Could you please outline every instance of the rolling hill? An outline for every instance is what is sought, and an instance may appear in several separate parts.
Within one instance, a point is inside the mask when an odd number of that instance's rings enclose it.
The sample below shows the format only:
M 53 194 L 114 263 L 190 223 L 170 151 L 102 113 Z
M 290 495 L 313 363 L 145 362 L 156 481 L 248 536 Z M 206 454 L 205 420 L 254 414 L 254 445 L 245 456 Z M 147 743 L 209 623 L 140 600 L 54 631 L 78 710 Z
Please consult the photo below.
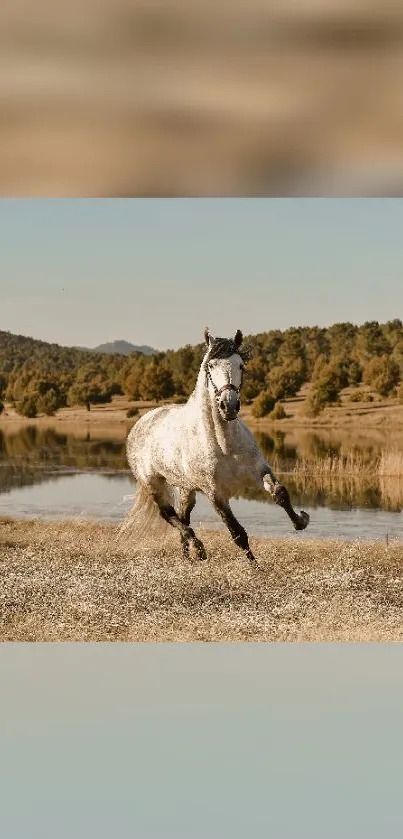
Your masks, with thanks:
M 131 355 L 132 353 L 139 352 L 145 355 L 151 355 L 155 354 L 156 350 L 150 346 L 144 345 L 141 346 L 135 345 L 125 340 L 114 340 L 116 341 L 104 343 L 92 349 L 93 351 L 99 353 L 112 354 Z

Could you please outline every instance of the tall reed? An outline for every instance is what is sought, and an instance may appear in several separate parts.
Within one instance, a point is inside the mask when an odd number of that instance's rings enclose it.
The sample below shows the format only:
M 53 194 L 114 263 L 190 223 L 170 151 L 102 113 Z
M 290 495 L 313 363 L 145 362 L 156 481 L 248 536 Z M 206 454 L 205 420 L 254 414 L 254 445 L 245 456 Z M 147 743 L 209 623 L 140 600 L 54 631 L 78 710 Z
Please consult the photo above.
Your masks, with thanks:
M 338 455 L 330 455 L 324 458 L 298 458 L 292 471 L 295 477 L 306 475 L 312 475 L 322 478 L 330 478 L 334 477 L 343 478 L 349 476 L 355 478 L 375 476 L 379 474 L 379 466 L 380 460 L 379 456 L 375 456 L 368 460 L 361 455 L 350 451 L 348 454 Z M 402 468 L 403 466 L 403 454 L 402 456 Z

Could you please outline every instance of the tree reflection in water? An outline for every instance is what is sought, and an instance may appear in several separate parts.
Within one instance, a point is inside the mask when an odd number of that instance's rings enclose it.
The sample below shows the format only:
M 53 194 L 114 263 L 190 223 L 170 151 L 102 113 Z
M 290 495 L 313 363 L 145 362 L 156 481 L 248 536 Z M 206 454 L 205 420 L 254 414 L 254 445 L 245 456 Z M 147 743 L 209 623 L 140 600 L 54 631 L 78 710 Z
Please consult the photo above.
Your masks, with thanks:
M 256 438 L 265 456 L 283 478 L 296 505 L 337 509 L 361 508 L 400 511 L 403 505 L 403 479 L 383 477 L 370 469 L 382 451 L 382 442 L 348 443 L 333 438 L 330 442 L 316 432 L 304 432 L 294 441 L 288 442 L 284 431 L 276 431 L 270 434 L 255 430 Z M 122 471 L 130 476 L 126 461 L 125 441 L 121 439 L 94 439 L 88 430 L 71 434 L 52 428 L 41 428 L 31 424 L 15 433 L 5 433 L 0 429 L 0 493 L 5 493 L 16 487 L 33 486 L 70 473 L 94 471 L 101 472 L 106 478 Z M 345 473 L 329 474 L 319 468 L 330 457 L 335 458 L 356 457 L 363 466 L 369 466 L 363 474 Z M 257 488 L 245 492 L 242 498 L 271 503 L 266 493 Z
M 6 492 L 13 488 L 33 485 L 50 479 L 50 473 L 55 471 L 60 473 L 95 470 L 115 472 L 127 469 L 124 440 L 92 439 L 89 431 L 82 435 L 75 435 L 63 433 L 51 428 L 41 429 L 35 426 L 28 426 L 14 434 L 5 434 L 0 429 L 0 492 Z

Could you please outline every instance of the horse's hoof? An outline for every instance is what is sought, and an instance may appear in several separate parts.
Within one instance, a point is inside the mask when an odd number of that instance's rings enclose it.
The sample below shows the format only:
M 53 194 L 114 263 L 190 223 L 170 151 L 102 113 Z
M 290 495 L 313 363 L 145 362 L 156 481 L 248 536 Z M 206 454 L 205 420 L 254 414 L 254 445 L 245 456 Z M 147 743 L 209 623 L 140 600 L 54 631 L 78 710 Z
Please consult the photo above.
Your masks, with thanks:
M 249 566 L 252 573 L 257 573 L 259 570 L 260 572 L 260 567 L 256 559 L 254 558 L 253 560 L 249 559 Z
M 201 561 L 203 561 L 207 560 L 207 554 L 203 544 L 196 536 L 192 541 L 193 541 L 193 545 L 196 551 L 198 559 Z
M 299 515 L 298 520 L 294 525 L 296 530 L 303 530 L 306 528 L 310 521 L 310 517 L 309 516 L 306 512 L 301 510 L 300 513 L 300 517 Z

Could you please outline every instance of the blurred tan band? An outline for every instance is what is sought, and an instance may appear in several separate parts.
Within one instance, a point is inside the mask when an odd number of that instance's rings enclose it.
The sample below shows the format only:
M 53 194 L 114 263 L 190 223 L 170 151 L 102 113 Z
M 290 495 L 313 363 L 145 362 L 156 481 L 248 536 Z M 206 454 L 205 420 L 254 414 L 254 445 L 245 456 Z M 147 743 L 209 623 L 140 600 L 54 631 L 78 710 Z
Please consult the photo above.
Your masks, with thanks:
M 0 194 L 22 196 L 185 196 L 302 195 L 403 195 L 403 100 L 401 89 L 403 74 L 403 6 L 394 0 L 377 3 L 338 0 L 316 3 L 311 0 L 243 1 L 188 0 L 182 3 L 121 0 L 5 0 L 0 7 Z

